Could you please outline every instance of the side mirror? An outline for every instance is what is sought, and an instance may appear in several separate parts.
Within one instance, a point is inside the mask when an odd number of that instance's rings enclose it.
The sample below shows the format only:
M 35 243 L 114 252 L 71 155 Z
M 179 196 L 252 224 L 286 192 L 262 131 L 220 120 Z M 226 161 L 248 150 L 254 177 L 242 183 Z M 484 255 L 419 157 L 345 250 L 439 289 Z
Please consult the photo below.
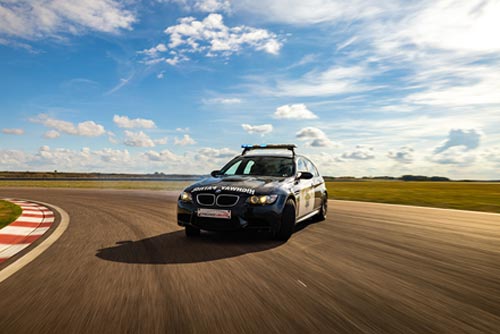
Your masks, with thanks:
M 220 174 L 220 170 L 215 170 L 213 171 L 209 174 L 213 177 L 218 177 L 216 176 Z
M 301 179 L 308 180 L 313 178 L 313 174 L 309 172 L 299 172 L 298 175 L 297 179 Z

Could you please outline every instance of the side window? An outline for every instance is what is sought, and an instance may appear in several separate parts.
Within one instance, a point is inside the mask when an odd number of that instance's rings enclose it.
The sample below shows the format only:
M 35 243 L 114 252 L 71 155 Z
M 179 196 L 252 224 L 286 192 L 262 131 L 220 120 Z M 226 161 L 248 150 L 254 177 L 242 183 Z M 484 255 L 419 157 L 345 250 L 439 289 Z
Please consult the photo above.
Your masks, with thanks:
M 304 160 L 305 159 L 299 158 L 297 163 L 298 171 L 299 172 L 303 172 L 308 171 L 307 167 Z
M 255 163 L 255 161 L 251 160 L 249 161 L 248 161 L 244 169 L 243 174 L 246 175 L 250 174 L 250 172 Z
M 310 160 L 306 160 L 307 168 L 310 173 L 314 175 L 312 176 L 319 176 L 319 173 L 314 165 Z
M 232 165 L 229 169 L 224 172 L 224 175 L 235 175 L 242 161 L 243 160 L 239 160 L 239 161 Z

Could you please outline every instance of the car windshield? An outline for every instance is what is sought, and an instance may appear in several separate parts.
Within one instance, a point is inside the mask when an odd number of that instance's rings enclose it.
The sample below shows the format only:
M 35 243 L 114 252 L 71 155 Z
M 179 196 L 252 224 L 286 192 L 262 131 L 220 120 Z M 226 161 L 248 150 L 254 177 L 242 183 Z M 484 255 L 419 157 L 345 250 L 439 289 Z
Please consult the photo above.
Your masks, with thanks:
M 220 174 L 225 175 L 248 175 L 265 176 L 286 177 L 294 175 L 294 163 L 292 158 L 284 157 L 273 157 L 253 156 L 251 157 L 241 157 L 233 160 L 223 167 Z

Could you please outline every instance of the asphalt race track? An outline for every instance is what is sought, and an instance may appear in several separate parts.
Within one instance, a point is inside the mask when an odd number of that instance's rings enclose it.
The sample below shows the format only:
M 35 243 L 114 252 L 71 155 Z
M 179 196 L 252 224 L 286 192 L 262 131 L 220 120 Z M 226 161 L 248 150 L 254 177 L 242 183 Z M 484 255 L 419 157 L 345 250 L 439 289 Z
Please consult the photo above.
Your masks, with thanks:
M 500 329 L 500 215 L 405 207 L 366 203 L 331 201 L 328 220 L 320 223 L 301 224 L 288 243 L 275 242 L 260 234 L 245 235 L 203 233 L 198 239 L 186 239 L 183 231 L 175 223 L 175 193 L 140 191 L 31 189 L 5 189 L 0 189 L 0 197 L 13 197 L 43 201 L 64 208 L 71 217 L 69 227 L 59 240 L 31 263 L 0 284 L 0 333 L 365 333 L 498 333 Z

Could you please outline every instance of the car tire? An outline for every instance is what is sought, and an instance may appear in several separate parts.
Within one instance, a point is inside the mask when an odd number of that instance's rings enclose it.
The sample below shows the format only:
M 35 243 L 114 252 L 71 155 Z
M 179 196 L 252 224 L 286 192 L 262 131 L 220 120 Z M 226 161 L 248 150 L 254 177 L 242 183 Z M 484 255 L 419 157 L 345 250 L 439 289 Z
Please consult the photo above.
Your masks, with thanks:
M 318 222 L 323 221 L 325 220 L 327 216 L 328 204 L 328 198 L 325 193 L 324 199 L 323 197 L 322 203 L 320 208 L 320 212 L 313 218 L 315 218 L 314 220 Z
M 294 231 L 295 226 L 296 214 L 296 209 L 294 200 L 288 199 L 283 209 L 280 227 L 275 236 L 276 239 L 282 241 L 286 241 L 290 238 Z
M 185 229 L 185 233 L 187 237 L 194 237 L 200 235 L 200 229 L 192 226 L 186 226 Z

